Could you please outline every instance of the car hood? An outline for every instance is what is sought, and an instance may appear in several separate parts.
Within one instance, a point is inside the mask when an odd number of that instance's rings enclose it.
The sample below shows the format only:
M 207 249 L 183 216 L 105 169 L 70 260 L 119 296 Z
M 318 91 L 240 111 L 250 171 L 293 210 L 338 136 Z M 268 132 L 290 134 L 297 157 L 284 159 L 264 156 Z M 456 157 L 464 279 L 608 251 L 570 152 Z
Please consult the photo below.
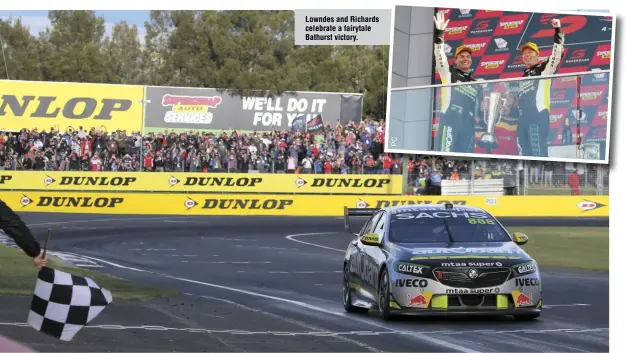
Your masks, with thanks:
M 462 243 L 461 242 L 452 244 L 446 243 L 399 243 L 392 246 L 395 260 L 399 261 L 415 263 L 431 266 L 440 266 L 444 263 L 450 263 L 452 267 L 456 263 L 494 263 L 498 262 L 503 266 L 509 266 L 533 260 L 526 252 L 513 242 L 498 243 L 488 242 L 472 242 Z

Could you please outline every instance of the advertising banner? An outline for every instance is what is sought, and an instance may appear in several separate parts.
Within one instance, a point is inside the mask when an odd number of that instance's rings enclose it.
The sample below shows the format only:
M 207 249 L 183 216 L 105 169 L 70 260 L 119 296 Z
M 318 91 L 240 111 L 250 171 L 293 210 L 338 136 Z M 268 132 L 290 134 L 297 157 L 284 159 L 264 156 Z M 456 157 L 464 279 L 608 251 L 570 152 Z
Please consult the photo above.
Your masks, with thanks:
M 140 86 L 53 82 L 13 81 L 1 80 L 0 89 L 3 93 L 0 99 L 0 130 L 11 131 L 18 131 L 23 128 L 45 130 L 50 131 L 51 126 L 61 131 L 65 131 L 70 127 L 76 130 L 81 127 L 88 132 L 91 128 L 102 129 L 111 132 L 120 129 L 130 133 L 142 130 L 143 107 L 142 103 L 144 88 Z
M 344 216 L 344 206 L 351 208 L 376 208 L 397 205 L 454 203 L 452 204 L 480 207 L 497 217 L 609 217 L 609 196 L 593 196 L 589 197 L 577 196 L 505 196 L 493 197 L 471 196 L 429 197 L 401 196 L 395 197 L 371 196 L 367 197 L 349 196 L 296 195 L 214 194 L 146 193 L 95 193 L 89 194 L 74 192 L 36 191 L 16 192 L 2 191 L 0 196 L 11 208 L 19 212 L 46 212 L 69 213 L 166 215 L 219 215 L 298 216 Z
M 192 192 L 269 193 L 318 194 L 347 194 L 366 195 L 371 194 L 402 195 L 402 175 L 347 175 L 285 174 L 219 173 L 172 173 L 128 172 L 124 173 L 108 172 L 69 172 L 53 171 L 49 172 L 35 171 L 0 171 L 0 190 L 95 191 L 133 192 L 140 191 L 188 193 Z
M 147 89 L 147 103 L 144 127 L 147 132 L 157 132 L 183 130 L 226 130 L 249 131 L 298 130 L 319 131 L 328 121 L 333 126 L 339 121 L 344 124 L 350 121 L 360 122 L 362 118 L 363 95 L 356 94 L 301 92 L 286 92 L 279 96 L 241 96 L 231 91 L 206 88 L 149 87 Z
M 502 11 L 472 10 L 449 8 L 438 8 L 449 22 L 444 35 L 446 52 L 450 65 L 454 64 L 455 48 L 464 45 L 473 50 L 471 67 L 475 77 L 487 80 L 522 77 L 525 67 L 519 47 L 526 42 L 536 43 L 540 51 L 540 61 L 546 61 L 552 50 L 554 31 L 550 21 L 555 18 L 559 19 L 565 36 L 565 50 L 556 74 L 576 73 L 610 69 L 612 46 L 613 18 L 609 16 L 572 15 Z M 579 85 L 575 76 L 552 80 L 550 108 L 549 146 L 573 145 L 579 138 L 579 143 L 595 142 L 600 144 L 601 156 L 597 159 L 603 159 L 607 134 L 608 98 L 610 93 L 609 73 L 581 76 Z M 488 151 L 477 144 L 473 153 L 485 154 L 518 155 L 516 136 L 517 119 L 508 118 L 497 125 L 495 135 L 503 137 L 498 150 Z M 433 129 L 433 138 L 438 132 L 440 116 L 435 115 Z M 434 71 L 432 84 L 441 84 L 439 74 Z M 437 107 L 440 103 L 440 90 L 437 90 Z M 477 131 L 477 141 L 484 132 Z M 580 112 L 574 111 L 578 104 Z

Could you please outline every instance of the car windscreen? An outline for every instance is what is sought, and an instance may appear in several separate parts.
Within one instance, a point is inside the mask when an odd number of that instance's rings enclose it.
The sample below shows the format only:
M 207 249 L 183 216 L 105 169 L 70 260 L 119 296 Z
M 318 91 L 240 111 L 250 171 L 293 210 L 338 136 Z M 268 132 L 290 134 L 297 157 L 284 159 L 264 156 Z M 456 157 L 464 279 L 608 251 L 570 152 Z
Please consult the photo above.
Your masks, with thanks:
M 456 210 L 428 209 L 407 210 L 392 213 L 389 231 L 389 238 L 391 242 L 402 243 L 465 242 L 507 242 L 512 240 L 504 229 L 497 223 L 493 217 L 484 212 L 479 212 Z

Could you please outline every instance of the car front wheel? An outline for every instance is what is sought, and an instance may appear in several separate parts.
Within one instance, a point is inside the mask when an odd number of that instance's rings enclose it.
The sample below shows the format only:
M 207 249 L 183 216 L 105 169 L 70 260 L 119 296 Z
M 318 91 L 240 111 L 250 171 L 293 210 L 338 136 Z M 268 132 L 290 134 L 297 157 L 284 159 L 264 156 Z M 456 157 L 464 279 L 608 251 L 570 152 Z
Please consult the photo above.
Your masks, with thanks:
M 380 278 L 378 289 L 378 303 L 379 315 L 382 319 L 386 321 L 390 319 L 390 302 L 389 279 L 388 274 L 385 269 Z

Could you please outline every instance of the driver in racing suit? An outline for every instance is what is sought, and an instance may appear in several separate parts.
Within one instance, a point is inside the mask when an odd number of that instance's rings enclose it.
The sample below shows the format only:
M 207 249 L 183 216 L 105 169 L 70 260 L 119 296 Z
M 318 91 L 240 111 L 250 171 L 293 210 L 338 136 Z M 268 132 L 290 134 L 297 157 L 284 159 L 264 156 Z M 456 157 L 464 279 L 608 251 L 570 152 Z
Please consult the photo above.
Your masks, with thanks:
M 481 88 L 476 85 L 463 85 L 455 87 L 441 87 L 440 105 L 441 116 L 437 136 L 434 143 L 434 150 L 445 152 L 473 153 L 475 143 L 475 115 L 477 111 Z M 434 18 L 436 29 L 434 39 L 435 66 L 443 84 L 479 81 L 471 75 L 470 70 L 472 63 L 472 50 L 464 46 L 458 47 L 455 52 L 455 66 L 449 66 L 444 49 L 444 31 L 450 20 L 444 20 L 444 13 L 438 13 Z
M 548 157 L 548 135 L 550 124 L 551 79 L 536 79 L 525 81 L 519 81 L 518 106 L 518 114 L 519 120 L 517 129 L 519 150 L 519 155 L 539 157 Z M 551 55 L 546 61 L 539 63 L 539 49 L 535 43 L 529 42 L 521 46 L 521 54 L 526 67 L 523 77 L 536 76 L 548 76 L 556 73 L 564 51 L 564 34 L 561 28 L 559 19 L 552 19 L 552 25 L 555 29 L 554 42 Z

